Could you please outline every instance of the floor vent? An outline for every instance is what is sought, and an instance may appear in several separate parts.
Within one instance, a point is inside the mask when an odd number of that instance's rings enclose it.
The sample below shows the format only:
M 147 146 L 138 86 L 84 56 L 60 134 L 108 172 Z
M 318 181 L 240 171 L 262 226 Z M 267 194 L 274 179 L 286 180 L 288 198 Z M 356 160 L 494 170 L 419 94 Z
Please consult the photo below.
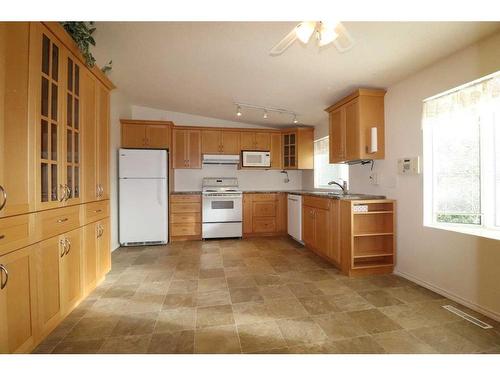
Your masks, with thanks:
M 468 314 L 460 310 L 453 306 L 449 305 L 444 305 L 442 307 L 455 314 L 472 323 L 484 329 L 488 329 L 493 328 L 492 326 Z

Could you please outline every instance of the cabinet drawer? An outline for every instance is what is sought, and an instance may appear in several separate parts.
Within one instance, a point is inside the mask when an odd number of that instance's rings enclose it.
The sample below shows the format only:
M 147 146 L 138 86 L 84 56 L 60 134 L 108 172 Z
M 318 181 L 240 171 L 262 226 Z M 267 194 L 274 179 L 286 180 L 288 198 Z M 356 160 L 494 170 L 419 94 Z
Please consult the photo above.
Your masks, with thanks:
M 253 205 L 253 216 L 256 217 L 275 217 L 276 215 L 276 205 L 274 201 L 272 202 L 255 202 L 254 200 Z
M 201 195 L 180 195 L 174 194 L 172 195 L 171 196 L 171 203 L 190 203 L 201 202 Z
M 171 224 L 177 224 L 196 223 L 200 223 L 201 221 L 201 215 L 202 214 L 193 212 L 194 213 L 177 213 L 171 214 Z
M 172 203 L 171 206 L 171 212 L 174 213 L 197 213 L 201 212 L 201 204 L 199 203 Z
M 276 232 L 276 222 L 275 218 L 254 218 L 253 221 L 253 232 L 258 233 L 269 233 Z
M 303 205 L 306 206 L 323 209 L 329 210 L 331 206 L 332 200 L 328 198 L 322 198 L 310 196 L 304 196 L 303 199 Z
M 199 223 L 190 223 L 186 224 L 175 224 L 171 225 L 171 235 L 174 236 L 187 236 L 200 235 L 201 233 L 201 224 Z
M 79 227 L 80 225 L 80 206 L 72 206 L 57 209 L 44 211 L 36 213 L 36 230 L 40 240 L 46 239 L 59 234 L 70 231 Z
M 24 215 L 16 216 L 0 219 L 0 255 L 10 252 L 28 245 L 34 242 L 34 214 L 28 214 Z
M 109 200 L 105 200 L 101 201 L 97 201 L 83 205 L 84 217 L 83 221 L 85 225 L 102 219 L 109 216 Z
M 252 198 L 254 202 L 271 201 L 275 201 L 276 199 L 276 194 L 272 193 L 273 194 L 252 194 Z

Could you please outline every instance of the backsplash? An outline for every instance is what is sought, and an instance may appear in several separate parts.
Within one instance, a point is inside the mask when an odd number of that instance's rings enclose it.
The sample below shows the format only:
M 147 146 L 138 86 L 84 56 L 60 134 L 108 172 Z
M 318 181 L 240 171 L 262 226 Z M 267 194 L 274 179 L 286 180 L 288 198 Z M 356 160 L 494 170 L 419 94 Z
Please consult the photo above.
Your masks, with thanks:
M 284 183 L 286 175 L 277 170 L 240 170 L 234 165 L 204 165 L 202 169 L 174 169 L 175 177 L 174 183 L 175 187 L 175 191 L 194 191 L 201 190 L 202 180 L 203 177 L 237 177 L 239 181 L 240 190 L 300 190 L 302 186 L 302 171 L 289 170 L 288 175 L 290 180 L 289 183 Z

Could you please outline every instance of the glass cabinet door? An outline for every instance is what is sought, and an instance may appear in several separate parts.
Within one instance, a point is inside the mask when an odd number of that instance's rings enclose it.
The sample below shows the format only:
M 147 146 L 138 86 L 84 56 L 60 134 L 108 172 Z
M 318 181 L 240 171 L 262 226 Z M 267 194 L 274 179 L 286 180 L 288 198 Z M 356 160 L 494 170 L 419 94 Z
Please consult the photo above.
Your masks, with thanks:
M 80 132 L 80 126 L 81 122 L 80 115 L 80 108 L 81 104 L 80 97 L 80 72 L 81 68 L 72 56 L 67 56 L 65 60 L 66 67 L 66 76 L 65 115 L 65 144 L 66 142 L 65 163 L 66 167 L 65 171 L 67 200 L 72 200 L 74 204 L 76 200 L 80 200 L 80 143 L 81 139 Z
M 60 152 L 60 129 L 61 117 L 60 113 L 61 87 L 60 77 L 61 67 L 61 55 L 60 46 L 54 42 L 54 38 L 40 25 L 33 37 L 39 49 L 35 49 L 38 56 L 34 56 L 34 62 L 39 82 L 39 102 L 36 107 L 38 150 L 39 150 L 38 161 L 39 190 L 37 188 L 37 205 L 41 208 L 47 208 L 60 205 L 64 194 L 64 187 L 62 183 L 60 164 L 62 162 Z

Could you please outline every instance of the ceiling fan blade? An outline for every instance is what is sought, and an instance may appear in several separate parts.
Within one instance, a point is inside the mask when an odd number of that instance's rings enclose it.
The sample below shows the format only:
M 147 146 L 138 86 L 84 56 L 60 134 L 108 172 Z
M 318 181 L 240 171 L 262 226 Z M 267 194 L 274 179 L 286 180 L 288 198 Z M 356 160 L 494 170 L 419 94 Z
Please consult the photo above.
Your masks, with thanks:
M 335 32 L 339 35 L 338 36 L 333 42 L 333 43 L 339 52 L 345 52 L 349 50 L 353 47 L 354 43 L 354 40 L 350 34 L 343 25 L 339 22 L 335 28 Z
M 296 28 L 298 27 L 294 27 L 287 35 L 270 50 L 269 54 L 275 56 L 280 55 L 297 39 Z

